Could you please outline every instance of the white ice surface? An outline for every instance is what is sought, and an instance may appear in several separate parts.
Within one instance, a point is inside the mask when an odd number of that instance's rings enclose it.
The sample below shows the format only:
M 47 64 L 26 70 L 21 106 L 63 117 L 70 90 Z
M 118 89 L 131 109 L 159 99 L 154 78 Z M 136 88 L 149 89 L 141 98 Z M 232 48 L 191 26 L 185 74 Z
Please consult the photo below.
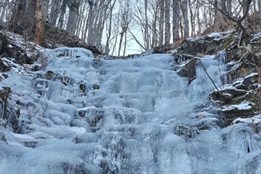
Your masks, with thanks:
M 12 90 L 10 104 L 20 108 L 20 120 L 23 120 L 23 130 L 19 133 L 11 133 L 10 129 L 0 128 L 0 173 L 15 174 L 19 173 L 56 174 L 101 173 L 158 174 L 183 174 L 208 173 L 214 174 L 237 173 L 260 173 L 260 133 L 245 124 L 236 124 L 223 129 L 219 128 L 217 115 L 201 108 L 209 105 L 208 95 L 215 88 L 201 65 L 196 68 L 197 78 L 188 85 L 188 80 L 179 76 L 172 70 L 173 56 L 166 54 L 155 54 L 124 60 L 100 60 L 94 59 L 88 50 L 80 49 L 60 48 L 47 51 L 48 63 L 45 70 L 24 75 L 14 72 L 7 73 L 10 77 L 0 82 L 0 87 L 10 86 Z M 207 56 L 201 60 L 203 65 L 218 87 L 222 85 L 221 77 L 226 68 L 222 61 L 213 56 Z M 48 72 L 54 75 L 49 81 L 43 77 Z M 85 90 L 80 89 L 80 83 L 84 86 Z M 253 167 L 248 167 L 249 163 Z

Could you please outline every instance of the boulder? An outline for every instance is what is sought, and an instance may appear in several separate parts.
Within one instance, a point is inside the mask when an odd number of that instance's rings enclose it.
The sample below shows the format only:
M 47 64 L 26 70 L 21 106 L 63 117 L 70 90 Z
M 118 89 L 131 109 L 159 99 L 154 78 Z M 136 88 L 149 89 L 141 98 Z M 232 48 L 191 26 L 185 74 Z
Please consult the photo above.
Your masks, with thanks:
M 195 79 L 196 75 L 196 65 L 198 61 L 196 58 L 192 58 L 194 59 L 189 60 L 185 65 L 181 67 L 181 69 L 177 72 L 178 74 L 179 75 L 183 77 L 187 77 L 189 79 L 189 83 L 190 82 Z
M 220 112 L 225 116 L 227 125 L 231 124 L 233 120 L 240 117 L 243 118 L 247 117 L 251 117 L 255 114 L 254 109 L 255 104 L 251 102 L 245 101 L 242 102 L 237 104 L 231 105 L 225 105 L 221 107 Z
M 26 40 L 23 36 L 7 31 L 1 31 L 0 34 L 0 55 L 2 55 L 2 57 L 10 57 L 15 59 L 16 63 L 23 64 L 32 64 L 37 60 L 39 56 L 44 50 L 43 48 L 33 43 Z M 1 41 L 1 38 L 5 38 L 3 39 Z
M 229 33 L 223 32 L 225 33 L 212 33 L 206 36 L 202 37 L 194 38 L 190 38 L 183 42 L 182 46 L 177 49 L 178 53 L 183 54 L 199 55 L 204 55 L 208 54 L 210 55 L 215 54 L 219 51 L 223 50 L 225 46 L 229 45 L 234 39 L 233 34 L 234 33 Z
M 255 64 L 251 62 L 247 61 L 242 61 L 244 62 L 239 62 L 236 64 L 228 71 L 227 76 L 227 81 L 228 83 L 232 83 L 236 81 L 239 78 L 243 78 L 253 73 L 253 72 L 256 73 L 258 72 L 258 70 Z
M 6 64 L 1 60 L 3 59 L 0 59 L 0 72 L 6 72 L 11 70 L 11 68 Z

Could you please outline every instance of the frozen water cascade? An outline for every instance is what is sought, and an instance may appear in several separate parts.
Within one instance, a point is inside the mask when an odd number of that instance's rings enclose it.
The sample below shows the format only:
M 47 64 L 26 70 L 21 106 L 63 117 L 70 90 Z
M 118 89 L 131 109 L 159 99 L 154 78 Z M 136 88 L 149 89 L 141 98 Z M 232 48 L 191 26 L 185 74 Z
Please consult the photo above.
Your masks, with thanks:
M 214 108 L 208 100 L 208 94 L 215 89 L 212 83 L 206 74 L 200 63 L 196 69 L 197 77 L 189 84 L 188 80 L 177 75 L 173 68 L 173 56 L 166 54 L 159 54 L 147 55 L 124 60 L 94 59 L 90 51 L 76 48 L 61 48 L 47 51 L 48 59 L 45 69 L 35 72 L 29 72 L 22 75 L 16 72 L 8 73 L 13 78 L 8 78 L 0 82 L 0 87 L 10 86 L 12 90 L 10 104 L 20 109 L 19 126 L 14 133 L 10 130 L 0 126 L 0 174 L 16 174 L 20 173 L 33 174 L 81 174 L 88 173 L 155 174 L 192 174 L 261 173 L 261 144 L 260 133 L 257 128 L 258 124 L 252 126 L 246 123 L 232 125 L 222 129 L 222 118 L 214 112 Z M 227 67 L 222 62 L 222 54 L 218 56 L 206 56 L 201 61 L 218 88 L 224 81 L 221 77 Z

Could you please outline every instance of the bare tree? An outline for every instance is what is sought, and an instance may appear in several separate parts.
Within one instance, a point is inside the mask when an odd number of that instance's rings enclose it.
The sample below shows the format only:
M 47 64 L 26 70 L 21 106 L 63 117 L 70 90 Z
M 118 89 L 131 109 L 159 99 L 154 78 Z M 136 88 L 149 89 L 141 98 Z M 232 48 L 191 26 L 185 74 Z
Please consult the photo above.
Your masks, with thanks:
M 179 31 L 180 15 L 180 4 L 179 0 L 173 0 L 172 9 L 173 17 L 172 15 L 173 26 L 172 33 L 173 37 L 173 41 L 176 41 L 180 39 Z
M 149 28 L 148 13 L 148 0 L 144 0 L 144 14 L 145 18 L 144 31 L 144 46 L 145 50 L 148 50 L 150 47 L 150 43 L 149 32 Z
M 164 9 L 165 5 L 165 0 L 158 0 L 159 2 L 159 21 L 158 19 L 159 25 L 159 38 L 158 45 L 161 46 L 163 45 L 164 37 L 164 25 L 165 17 L 164 19 L 165 15 L 164 17 L 165 7 Z
M 41 4 L 43 4 L 41 6 L 42 10 L 41 8 L 42 12 L 42 14 L 45 22 L 48 18 L 48 14 L 49 6 L 49 0 L 42 0 Z
M 237 17 L 239 16 L 232 13 L 231 15 L 228 11 L 224 3 L 219 0 L 215 0 L 214 6 L 216 10 L 222 14 L 223 15 L 227 17 L 227 19 L 228 19 L 236 23 L 240 30 L 239 42 L 237 43 L 240 45 L 242 45 L 244 40 L 249 33 L 247 33 L 247 29 L 245 25 L 244 24 L 245 21 L 243 21 L 247 18 L 250 7 L 252 0 L 247 0 L 243 1 L 239 0 L 239 5 L 242 7 L 243 11 L 242 15 L 241 17 Z
M 62 29 L 64 25 L 64 19 L 65 21 L 64 17 L 65 19 L 66 8 L 68 1 L 69 0 L 62 0 L 62 2 L 60 12 L 59 18 L 57 26 L 58 28 Z
M 51 4 L 50 15 L 49 19 L 49 23 L 55 26 L 60 12 L 60 9 L 62 0 L 52 0 Z
M 66 30 L 69 32 L 74 34 L 76 29 L 77 20 L 79 16 L 79 10 L 80 4 L 80 0 L 73 0 L 68 3 L 69 10 L 69 14 L 67 24 Z
M 111 43 L 112 37 L 111 39 L 112 35 L 112 28 L 113 20 L 112 22 L 113 16 L 113 9 L 116 3 L 116 0 L 115 0 L 111 2 L 109 8 L 109 21 L 108 21 L 106 29 L 107 29 L 106 32 L 106 41 L 105 50 L 105 54 L 109 54 L 110 49 L 109 48 Z
M 165 6 L 165 34 L 164 32 L 165 36 L 165 44 L 169 44 L 170 42 L 170 36 L 171 38 L 170 33 L 170 9 L 171 5 L 170 4 L 170 0 L 165 0 L 165 4 L 164 2 Z
M 123 54 L 124 56 L 126 51 L 127 37 L 127 33 L 129 25 L 131 20 L 130 15 L 130 7 L 129 0 L 124 1 L 126 2 L 126 3 L 121 15 L 121 27 L 120 38 L 118 50 L 118 56 L 120 56 L 121 52 L 123 39 L 125 39 Z
M 182 0 L 181 5 L 181 9 L 183 17 L 184 29 L 184 36 L 185 38 L 189 37 L 189 23 L 188 8 L 188 0 Z
M 35 18 L 36 27 L 35 32 L 35 42 L 40 45 L 42 45 L 44 42 L 44 16 L 43 16 L 41 0 L 36 0 Z
M 261 14 L 261 1 L 260 0 L 256 1 L 258 2 L 258 10 Z

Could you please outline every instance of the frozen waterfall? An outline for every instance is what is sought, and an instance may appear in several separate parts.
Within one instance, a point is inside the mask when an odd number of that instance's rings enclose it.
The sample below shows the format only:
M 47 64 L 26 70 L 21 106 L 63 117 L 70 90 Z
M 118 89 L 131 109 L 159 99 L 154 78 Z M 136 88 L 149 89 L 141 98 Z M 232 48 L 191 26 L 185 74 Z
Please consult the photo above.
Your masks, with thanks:
M 186 78 L 180 76 L 173 69 L 175 62 L 172 55 L 166 54 L 154 54 L 125 59 L 94 58 L 91 52 L 85 49 L 61 48 L 47 51 L 46 67 L 41 70 L 24 75 L 14 72 L 10 72 L 13 78 L 7 78 L 0 83 L 0 87 L 10 86 L 12 90 L 12 100 L 10 104 L 17 105 L 20 109 L 21 128 L 15 133 L 0 127 L 0 134 L 4 141 L 0 141 L 0 174 L 85 174 L 90 173 L 97 174 L 101 173 L 108 174 L 194 174 L 261 173 L 261 159 L 260 134 L 244 124 L 237 124 L 222 129 L 222 119 L 208 99 L 209 93 L 215 89 L 214 84 L 219 88 L 224 82 L 224 73 L 227 66 L 223 63 L 224 55 L 212 56 L 206 56 L 201 59 L 196 68 L 196 79 L 190 83 Z M 213 81 L 209 80 L 205 70 Z

